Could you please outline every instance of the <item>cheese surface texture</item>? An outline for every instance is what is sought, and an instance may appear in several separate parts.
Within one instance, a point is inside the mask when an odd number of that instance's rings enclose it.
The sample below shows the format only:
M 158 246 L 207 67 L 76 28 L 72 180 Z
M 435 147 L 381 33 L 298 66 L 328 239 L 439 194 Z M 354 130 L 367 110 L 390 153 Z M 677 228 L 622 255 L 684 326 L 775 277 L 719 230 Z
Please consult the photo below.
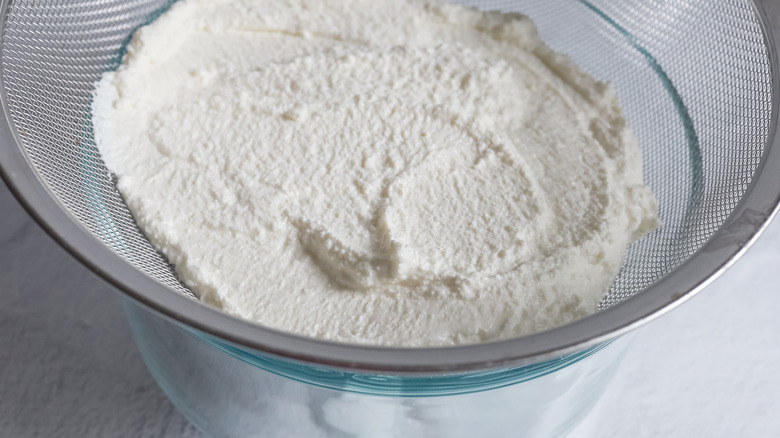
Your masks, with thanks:
M 627 245 L 657 226 L 656 199 L 642 180 L 641 154 L 609 86 L 596 81 L 539 41 L 533 23 L 522 15 L 481 12 L 454 5 L 406 0 L 246 0 L 224 1 L 183 0 L 133 35 L 121 66 L 98 82 L 92 110 L 96 142 L 140 228 L 174 266 L 180 279 L 203 300 L 229 313 L 277 329 L 334 341 L 395 346 L 432 346 L 484 342 L 538 332 L 592 314 L 618 272 Z

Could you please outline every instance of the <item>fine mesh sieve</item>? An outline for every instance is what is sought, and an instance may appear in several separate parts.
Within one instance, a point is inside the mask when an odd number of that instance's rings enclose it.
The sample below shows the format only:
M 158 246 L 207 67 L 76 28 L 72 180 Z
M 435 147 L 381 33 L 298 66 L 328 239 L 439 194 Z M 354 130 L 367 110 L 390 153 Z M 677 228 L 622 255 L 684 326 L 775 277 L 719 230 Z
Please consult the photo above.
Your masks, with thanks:
M 745 0 L 638 1 L 628 2 L 569 0 L 539 1 L 461 1 L 477 8 L 524 12 L 536 22 L 543 40 L 556 50 L 568 54 L 585 71 L 614 85 L 621 105 L 643 151 L 645 179 L 659 198 L 662 227 L 630 247 L 620 274 L 595 315 L 568 326 L 519 339 L 475 346 L 410 350 L 339 345 L 281 333 L 233 319 L 194 302 L 194 295 L 176 279 L 174 271 L 137 228 L 94 144 L 89 110 L 93 85 L 103 72 L 117 67 L 130 34 L 170 5 L 171 0 L 75 0 L 49 1 L 19 0 L 3 2 L 1 69 L 3 106 L 8 122 L 0 131 L 3 140 L 0 163 L 7 182 L 42 225 L 83 262 L 133 297 L 189 325 L 248 346 L 308 360 L 359 367 L 395 370 L 445 370 L 535 359 L 596 343 L 631 327 L 690 295 L 741 252 L 768 220 L 777 204 L 779 186 L 771 171 L 778 172 L 778 153 L 772 153 L 777 105 L 777 72 L 773 38 L 766 16 L 774 12 L 770 3 Z

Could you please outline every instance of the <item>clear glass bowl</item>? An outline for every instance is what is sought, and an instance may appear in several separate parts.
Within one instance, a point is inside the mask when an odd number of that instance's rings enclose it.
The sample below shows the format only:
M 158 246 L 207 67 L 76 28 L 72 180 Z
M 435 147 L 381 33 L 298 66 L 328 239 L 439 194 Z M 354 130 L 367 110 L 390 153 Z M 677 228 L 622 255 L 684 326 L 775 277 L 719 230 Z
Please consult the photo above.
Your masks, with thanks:
M 625 335 L 590 348 L 554 359 L 517 367 L 502 367 L 462 373 L 416 374 L 394 375 L 354 371 L 292 360 L 240 346 L 168 319 L 126 297 L 124 308 L 139 349 L 152 375 L 180 412 L 208 436 L 220 438 L 271 437 L 402 437 L 406 438 L 427 437 L 469 438 L 481 436 L 498 438 L 502 437 L 547 438 L 564 436 L 589 412 L 612 378 L 632 335 Z

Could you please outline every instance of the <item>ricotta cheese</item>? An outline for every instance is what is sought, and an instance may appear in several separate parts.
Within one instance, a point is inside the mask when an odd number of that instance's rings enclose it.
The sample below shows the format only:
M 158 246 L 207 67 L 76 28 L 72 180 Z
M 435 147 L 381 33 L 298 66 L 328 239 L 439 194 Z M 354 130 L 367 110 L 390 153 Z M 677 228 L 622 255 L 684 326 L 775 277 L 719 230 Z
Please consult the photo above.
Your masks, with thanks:
M 93 105 L 94 134 L 100 151 L 140 228 L 174 266 L 181 280 L 203 300 L 231 314 L 280 330 L 336 341 L 397 346 L 431 346 L 482 342 L 530 334 L 591 314 L 615 278 L 627 245 L 657 226 L 656 200 L 642 180 L 640 152 L 609 86 L 593 79 L 539 41 L 532 21 L 521 15 L 479 11 L 445 3 L 404 0 L 183 0 L 134 35 L 120 67 L 98 82 Z

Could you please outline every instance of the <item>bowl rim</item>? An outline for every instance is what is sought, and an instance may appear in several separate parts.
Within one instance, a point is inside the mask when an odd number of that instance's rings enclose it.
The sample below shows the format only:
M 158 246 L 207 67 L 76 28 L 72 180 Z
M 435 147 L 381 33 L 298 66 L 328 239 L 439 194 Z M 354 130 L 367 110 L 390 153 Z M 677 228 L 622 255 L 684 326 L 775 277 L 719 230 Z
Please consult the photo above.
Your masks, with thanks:
M 107 282 L 155 313 L 243 348 L 256 350 L 294 360 L 360 371 L 391 373 L 436 373 L 473 370 L 522 365 L 546 360 L 596 345 L 627 332 L 669 311 L 703 289 L 736 261 L 757 238 L 777 212 L 780 198 L 780 136 L 776 135 L 780 102 L 780 74 L 777 49 L 780 45 L 780 5 L 770 0 L 750 0 L 762 29 L 772 74 L 772 103 L 769 133 L 761 161 L 743 197 L 723 224 L 696 253 L 664 277 L 641 292 L 609 308 L 563 326 L 527 336 L 485 343 L 443 347 L 409 348 L 372 346 L 339 343 L 306 337 L 258 325 L 226 314 L 175 292 L 130 265 L 88 231 L 57 199 L 36 172 L 24 149 L 10 117 L 4 80 L 0 80 L 0 104 L 3 114 L 0 118 L 0 175 L 10 190 L 37 223 L 75 258 Z M 0 19 L 5 23 L 9 0 L 1 0 Z M 0 79 L 5 74 L 0 64 Z M 4 32 L 0 43 L 4 46 Z

